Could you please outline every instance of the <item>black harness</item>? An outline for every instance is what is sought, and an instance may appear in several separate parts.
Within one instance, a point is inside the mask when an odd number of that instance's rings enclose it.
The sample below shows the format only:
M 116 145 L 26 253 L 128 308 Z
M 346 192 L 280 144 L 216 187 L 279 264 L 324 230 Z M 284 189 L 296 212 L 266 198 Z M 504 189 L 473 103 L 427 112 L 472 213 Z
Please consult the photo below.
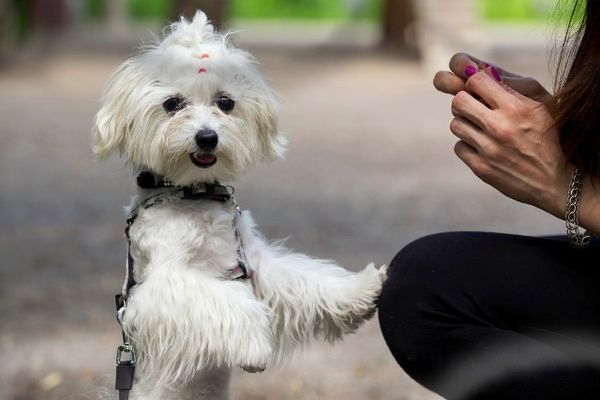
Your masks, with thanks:
M 128 400 L 133 381 L 136 361 L 135 349 L 123 326 L 123 318 L 126 308 L 128 298 L 132 289 L 137 283 L 134 277 L 134 260 L 131 254 L 131 247 L 130 230 L 140 211 L 168 201 L 191 200 L 217 201 L 223 203 L 231 202 L 236 210 L 233 223 L 237 248 L 237 264 L 230 269 L 229 280 L 250 279 L 251 274 L 246 257 L 241 236 L 237 226 L 241 212 L 233 196 L 233 187 L 222 185 L 217 182 L 210 184 L 199 184 L 191 186 L 174 186 L 166 180 L 156 176 L 152 172 L 144 171 L 137 176 L 137 185 L 143 189 L 161 189 L 158 193 L 151 195 L 145 199 L 129 213 L 125 233 L 127 241 L 127 256 L 125 270 L 125 278 L 121 292 L 115 296 L 115 300 L 117 312 L 117 319 L 122 328 L 123 344 L 117 347 L 116 362 L 116 378 L 115 389 L 119 391 L 119 400 Z

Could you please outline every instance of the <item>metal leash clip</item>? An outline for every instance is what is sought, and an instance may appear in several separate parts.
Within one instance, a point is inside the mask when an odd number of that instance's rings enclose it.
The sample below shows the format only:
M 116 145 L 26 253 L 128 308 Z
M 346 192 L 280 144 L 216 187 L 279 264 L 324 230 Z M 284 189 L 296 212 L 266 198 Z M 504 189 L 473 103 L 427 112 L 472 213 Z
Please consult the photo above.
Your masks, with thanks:
M 123 364 L 127 364 L 136 365 L 136 355 L 134 346 L 132 345 L 123 325 L 123 320 L 124 314 L 126 310 L 126 305 L 125 301 L 122 296 L 116 295 L 118 311 L 117 312 L 117 319 L 122 331 L 123 344 L 118 346 L 116 356 L 116 364 L 119 365 Z M 123 354 L 125 354 L 128 353 L 129 355 L 128 359 L 124 360 L 122 358 Z

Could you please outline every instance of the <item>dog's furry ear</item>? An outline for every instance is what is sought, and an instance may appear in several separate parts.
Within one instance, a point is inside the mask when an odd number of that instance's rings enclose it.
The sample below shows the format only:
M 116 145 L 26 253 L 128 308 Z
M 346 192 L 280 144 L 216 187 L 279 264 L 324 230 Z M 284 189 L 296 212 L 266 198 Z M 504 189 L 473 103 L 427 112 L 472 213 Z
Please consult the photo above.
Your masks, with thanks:
M 144 76 L 131 60 L 124 63 L 117 69 L 108 82 L 104 91 L 102 108 L 96 114 L 92 131 L 92 151 L 98 157 L 103 158 L 109 155 L 117 149 L 122 151 L 124 142 L 131 123 L 130 106 L 132 93 L 143 84 Z
M 261 144 L 263 148 L 264 161 L 269 162 L 279 158 L 282 158 L 286 150 L 287 140 L 285 136 L 279 129 L 279 103 L 275 94 L 265 85 L 262 91 L 263 95 L 259 98 L 255 100 L 253 116 L 260 135 Z

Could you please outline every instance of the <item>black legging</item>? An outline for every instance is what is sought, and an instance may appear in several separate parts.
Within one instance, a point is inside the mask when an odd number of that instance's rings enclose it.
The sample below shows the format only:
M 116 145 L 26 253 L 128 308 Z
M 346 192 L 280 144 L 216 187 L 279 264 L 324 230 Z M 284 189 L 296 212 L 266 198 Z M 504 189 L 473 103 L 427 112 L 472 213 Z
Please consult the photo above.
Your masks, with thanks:
M 505 400 L 600 399 L 600 246 L 596 241 L 588 249 L 574 250 L 561 238 L 538 238 L 492 233 L 461 232 L 437 234 L 420 239 L 406 246 L 394 259 L 379 302 L 379 315 L 382 332 L 393 355 L 405 371 L 417 381 L 448 399 L 501 399 Z

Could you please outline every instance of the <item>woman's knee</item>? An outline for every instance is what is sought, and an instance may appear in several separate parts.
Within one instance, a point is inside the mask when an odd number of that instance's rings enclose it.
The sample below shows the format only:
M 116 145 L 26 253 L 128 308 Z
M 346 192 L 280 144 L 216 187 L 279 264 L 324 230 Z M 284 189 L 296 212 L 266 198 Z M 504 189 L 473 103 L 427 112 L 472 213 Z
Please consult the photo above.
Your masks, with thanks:
M 440 301 L 442 292 L 451 296 L 453 281 L 453 262 L 450 258 L 459 259 L 460 250 L 456 244 L 463 240 L 460 233 L 441 233 L 421 238 L 407 245 L 396 255 L 390 265 L 388 279 L 384 285 L 379 301 L 379 317 L 382 333 L 394 357 L 407 373 L 417 379 L 425 372 L 420 370 L 436 357 L 434 349 L 443 336 L 443 332 L 436 332 L 441 326 L 434 316 L 444 314 L 443 305 L 445 301 Z

